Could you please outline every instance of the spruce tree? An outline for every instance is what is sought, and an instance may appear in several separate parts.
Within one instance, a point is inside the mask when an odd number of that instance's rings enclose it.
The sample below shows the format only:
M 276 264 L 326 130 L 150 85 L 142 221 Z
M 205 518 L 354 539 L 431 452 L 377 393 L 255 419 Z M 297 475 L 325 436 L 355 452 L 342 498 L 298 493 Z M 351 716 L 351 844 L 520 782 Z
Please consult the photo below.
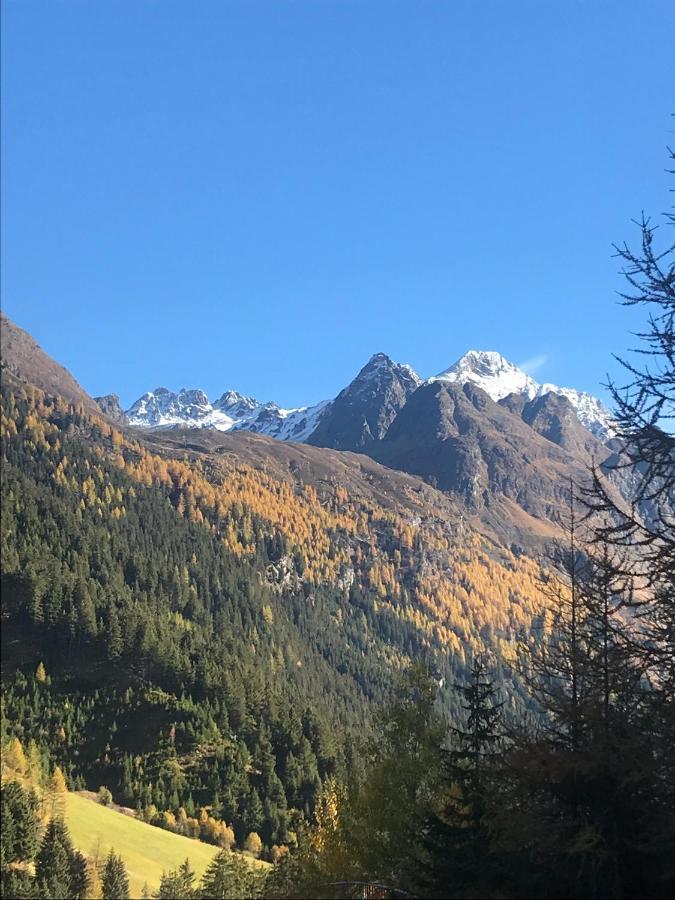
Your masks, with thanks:
M 179 888 L 182 896 L 188 900 L 195 896 L 195 887 L 194 885 L 196 876 L 190 865 L 189 859 L 187 857 L 178 870 L 179 880 Z
M 195 875 L 190 866 L 189 859 L 186 859 L 179 869 L 162 873 L 159 890 L 153 895 L 156 900 L 193 900 L 196 895 L 194 883 L 195 881 Z
M 111 849 L 105 861 L 101 877 L 103 889 L 103 896 L 104 900 L 128 900 L 129 896 L 129 880 L 125 865 L 121 857 L 116 855 L 112 849 Z
M 67 827 L 62 819 L 54 818 L 49 822 L 35 861 L 35 878 L 39 893 L 53 900 L 66 900 L 81 897 L 86 887 L 86 877 L 82 884 L 82 856 L 74 850 Z
M 450 748 L 444 759 L 447 781 L 447 798 L 441 811 L 428 818 L 420 830 L 420 844 L 418 886 L 424 896 L 439 897 L 463 895 L 491 890 L 497 878 L 494 857 L 489 855 L 490 837 L 486 815 L 495 791 L 494 760 L 503 737 L 501 722 L 502 704 L 484 663 L 478 657 L 473 661 L 468 683 L 454 686 L 462 701 L 463 725 L 451 728 Z
M 574 565 L 574 601 L 570 558 L 563 553 L 559 574 L 550 580 L 548 594 L 563 598 L 552 618 L 552 630 L 525 646 L 525 675 L 541 710 L 539 724 L 519 731 L 508 755 L 506 797 L 496 816 L 502 850 L 510 853 L 521 886 L 535 892 L 545 890 L 552 879 L 565 896 L 637 896 L 648 888 L 657 893 L 664 870 L 663 836 L 669 832 L 666 785 L 660 779 L 650 708 L 654 694 L 636 643 L 640 638 L 632 580 L 621 553 L 607 543 L 590 542 L 582 551 L 582 566 Z
M 19 783 L 14 781 L 3 784 L 0 793 L 0 803 L 2 827 L 2 849 L 3 865 L 20 861 L 31 861 L 35 856 L 38 846 L 38 825 L 37 812 L 39 804 L 35 793 L 22 787 Z
M 84 898 L 88 896 L 90 884 L 90 878 L 86 859 L 80 852 L 75 851 L 71 858 L 70 873 L 71 877 L 70 882 L 71 896 L 75 898 Z
M 162 873 L 159 889 L 152 895 L 155 900 L 186 900 L 186 894 L 182 893 L 180 876 L 176 870 Z
M 259 880 L 245 861 L 240 857 L 223 849 L 217 855 L 206 870 L 199 887 L 199 896 L 211 900 L 248 900 L 259 895 Z

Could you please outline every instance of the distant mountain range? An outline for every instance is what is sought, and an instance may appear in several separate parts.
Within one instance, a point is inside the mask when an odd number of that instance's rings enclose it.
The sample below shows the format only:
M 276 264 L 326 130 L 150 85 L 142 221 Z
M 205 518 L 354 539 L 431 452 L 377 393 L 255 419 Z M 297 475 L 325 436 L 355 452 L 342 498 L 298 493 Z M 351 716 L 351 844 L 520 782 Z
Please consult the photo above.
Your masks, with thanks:
M 335 398 L 313 406 L 289 410 L 227 390 L 213 403 L 202 391 L 183 389 L 176 394 L 162 387 L 145 394 L 124 413 L 115 394 L 92 400 L 67 371 L 48 357 L 26 333 L 2 317 L 3 366 L 18 377 L 90 410 L 102 412 L 109 420 L 157 446 L 220 455 L 224 453 L 254 459 L 263 466 L 304 466 L 308 452 L 329 481 L 345 479 L 345 467 L 363 470 L 366 455 L 393 473 L 406 473 L 461 504 L 473 523 L 507 546 L 537 544 L 555 534 L 566 507 L 570 480 L 578 484 L 587 479 L 590 465 L 616 461 L 621 446 L 613 436 L 611 415 L 598 399 L 586 393 L 537 382 L 498 353 L 472 350 L 437 376 L 424 380 L 407 365 L 396 363 L 383 353 L 375 354 L 351 382 Z M 635 495 L 635 487 L 619 469 L 610 475 L 617 491 L 627 498 Z M 334 451 L 348 451 L 342 465 Z M 418 490 L 407 483 L 403 493 Z
M 551 393 L 566 397 L 583 425 L 603 442 L 612 436 L 611 415 L 600 401 L 588 393 L 550 384 L 540 384 L 497 352 L 470 350 L 449 368 L 425 381 L 408 365 L 396 363 L 383 353 L 375 354 L 352 381 L 336 398 L 311 406 L 286 409 L 273 402 L 264 403 L 229 389 L 212 403 L 202 390 L 182 388 L 177 394 L 163 387 L 144 393 L 123 415 L 114 395 L 97 399 L 107 412 L 119 417 L 125 415 L 131 427 L 150 428 L 186 427 L 193 428 L 214 428 L 220 431 L 245 430 L 268 435 L 276 439 L 310 443 L 342 449 L 360 449 L 383 437 L 398 412 L 421 385 L 436 382 L 448 384 L 475 384 L 497 402 L 513 394 L 530 400 Z
M 506 540 L 516 532 L 540 534 L 560 518 L 571 480 L 583 482 L 593 461 L 602 464 L 615 450 L 611 415 L 598 398 L 572 388 L 540 383 L 495 351 L 470 350 L 450 367 L 425 381 L 408 365 L 395 362 L 383 353 L 376 353 L 337 397 L 314 406 L 286 409 L 228 390 L 213 403 L 202 390 L 182 389 L 177 394 L 161 387 L 143 395 L 124 414 L 114 396 L 97 399 L 106 414 L 134 428 L 159 433 L 183 429 L 201 433 L 256 433 L 284 442 L 302 443 L 333 450 L 363 453 L 389 468 L 417 476 L 457 499 Z M 629 493 L 619 476 L 616 489 Z
M 203 391 L 183 388 L 177 394 L 163 387 L 159 387 L 139 398 L 125 414 L 129 424 L 133 427 L 152 428 L 165 428 L 179 426 L 193 428 L 214 428 L 220 431 L 243 430 L 266 434 L 277 439 L 304 442 L 315 429 L 328 402 L 296 409 L 284 409 L 272 402 L 264 403 L 230 389 L 212 404 Z M 109 401 L 114 398 L 110 395 L 103 400 Z

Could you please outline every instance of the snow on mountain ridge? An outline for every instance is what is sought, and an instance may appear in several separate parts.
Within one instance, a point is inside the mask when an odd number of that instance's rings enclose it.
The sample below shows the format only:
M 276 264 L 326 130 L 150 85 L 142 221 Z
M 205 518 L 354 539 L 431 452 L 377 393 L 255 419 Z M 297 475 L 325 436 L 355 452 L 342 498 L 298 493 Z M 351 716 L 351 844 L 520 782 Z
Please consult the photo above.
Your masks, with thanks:
M 599 439 L 605 441 L 615 434 L 611 414 L 600 400 L 588 393 L 547 383 L 541 384 L 496 351 L 484 351 L 470 350 L 450 367 L 428 380 L 463 384 L 469 382 L 481 387 L 493 400 L 498 401 L 513 393 L 524 395 L 530 400 L 548 393 L 555 393 L 566 397 L 574 408 L 581 423 Z
M 261 405 L 258 401 L 251 397 L 245 396 L 240 394 L 236 391 L 228 390 L 213 404 L 214 407 L 223 411 L 235 409 L 240 410 L 247 410 L 251 411 Z
M 273 402 L 263 403 L 234 391 L 227 391 L 212 405 L 204 391 L 182 388 L 177 394 L 161 387 L 145 394 L 130 407 L 126 414 L 132 427 L 160 429 L 178 426 L 193 428 L 214 428 L 221 431 L 246 430 L 268 435 L 280 440 L 292 440 L 301 442 L 309 436 L 318 423 L 318 418 L 330 401 L 324 401 L 314 406 L 291 409 L 283 409 Z

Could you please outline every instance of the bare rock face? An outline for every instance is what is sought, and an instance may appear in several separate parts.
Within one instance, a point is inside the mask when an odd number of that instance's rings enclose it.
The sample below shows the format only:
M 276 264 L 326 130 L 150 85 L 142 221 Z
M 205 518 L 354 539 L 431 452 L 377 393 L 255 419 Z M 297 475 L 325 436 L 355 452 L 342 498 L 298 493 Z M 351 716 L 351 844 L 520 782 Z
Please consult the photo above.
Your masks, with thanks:
M 115 393 L 93 398 L 103 413 L 112 421 L 118 424 L 123 425 L 128 424 L 128 419 L 120 404 L 119 396 Z
M 553 518 L 564 499 L 570 477 L 584 478 L 584 461 L 551 438 L 560 436 L 561 424 L 545 402 L 531 408 L 528 413 L 533 425 L 523 420 L 528 405 L 495 403 L 481 388 L 472 383 L 458 384 L 438 381 L 426 384 L 419 388 L 396 418 L 382 441 L 369 451 L 379 462 L 422 476 L 440 489 L 459 496 L 469 507 L 479 512 L 505 496 L 533 516 L 546 519 Z M 591 441 L 593 436 L 581 428 Z M 546 434 L 539 434 L 534 424 Z M 563 405 L 562 418 L 568 409 Z
M 521 395 L 511 394 L 499 401 L 499 405 L 517 415 L 539 435 L 583 460 L 602 460 L 609 454 L 609 448 L 583 426 L 573 405 L 567 397 L 559 393 L 549 392 L 528 400 Z
M 512 393 L 497 401 L 499 405 L 515 415 L 522 418 L 525 407 L 528 403 L 528 399 L 524 394 L 516 393 Z
M 308 440 L 311 445 L 343 450 L 365 451 L 369 446 L 383 438 L 392 422 L 421 383 L 421 379 L 409 366 L 396 363 L 382 352 L 374 355 L 356 377 L 335 399 Z

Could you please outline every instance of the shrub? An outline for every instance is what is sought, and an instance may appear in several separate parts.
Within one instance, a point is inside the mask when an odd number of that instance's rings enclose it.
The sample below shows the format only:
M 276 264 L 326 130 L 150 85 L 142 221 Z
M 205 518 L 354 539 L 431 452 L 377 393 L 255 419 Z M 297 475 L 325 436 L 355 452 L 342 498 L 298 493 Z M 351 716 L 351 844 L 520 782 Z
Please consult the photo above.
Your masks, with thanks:
M 259 835 L 255 832 L 250 832 L 247 837 L 244 843 L 244 850 L 254 856 L 259 856 L 262 850 L 262 841 Z

